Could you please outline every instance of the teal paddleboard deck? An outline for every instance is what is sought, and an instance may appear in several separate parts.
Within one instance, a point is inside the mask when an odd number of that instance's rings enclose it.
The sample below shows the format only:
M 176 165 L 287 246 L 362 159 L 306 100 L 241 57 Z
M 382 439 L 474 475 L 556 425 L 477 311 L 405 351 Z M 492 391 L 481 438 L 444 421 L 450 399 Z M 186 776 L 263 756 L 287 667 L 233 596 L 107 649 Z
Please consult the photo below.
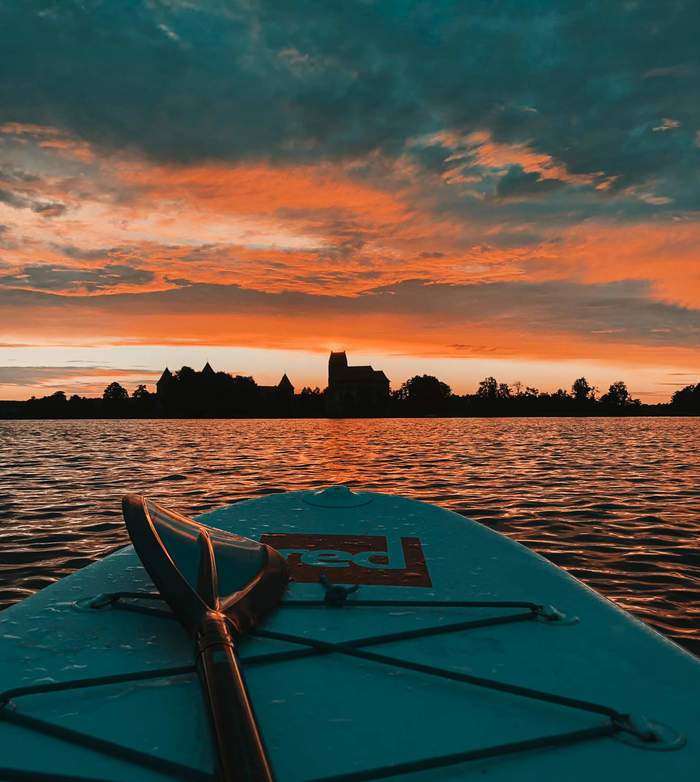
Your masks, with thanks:
M 282 602 L 256 636 L 242 640 L 239 651 L 258 719 L 278 781 L 337 779 L 505 780 L 696 780 L 700 769 L 700 662 L 530 550 L 487 528 L 437 507 L 398 497 L 333 487 L 321 492 L 292 492 L 244 502 L 200 516 L 200 522 L 268 543 L 285 554 L 293 579 Z M 155 591 L 132 547 L 127 547 L 0 614 L 0 690 L 10 691 L 0 712 L 0 777 L 4 779 L 78 779 L 123 782 L 212 778 L 215 762 L 209 722 L 194 666 L 193 642 L 160 600 L 114 594 Z

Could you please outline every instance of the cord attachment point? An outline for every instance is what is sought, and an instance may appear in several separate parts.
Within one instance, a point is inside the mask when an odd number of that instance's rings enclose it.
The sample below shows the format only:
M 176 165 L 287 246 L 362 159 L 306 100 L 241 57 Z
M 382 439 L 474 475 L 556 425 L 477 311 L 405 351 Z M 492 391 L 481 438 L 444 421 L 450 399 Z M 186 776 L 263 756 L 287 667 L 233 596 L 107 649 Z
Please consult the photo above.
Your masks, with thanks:
M 577 624 L 580 621 L 578 617 L 565 614 L 553 605 L 539 605 L 533 610 L 538 621 L 550 624 L 567 625 Z
M 101 610 L 113 607 L 121 601 L 125 599 L 134 600 L 159 601 L 163 601 L 162 597 L 159 593 L 137 591 L 122 592 L 113 592 L 101 593 L 94 596 L 78 599 L 74 604 L 75 608 L 82 611 L 87 610 Z
M 615 738 L 630 745 L 643 749 L 662 751 L 676 750 L 684 746 L 686 742 L 686 737 L 668 725 L 648 719 L 643 715 L 622 714 L 612 719 L 613 723 L 618 729 Z
M 101 593 L 85 601 L 84 600 L 84 606 L 92 609 L 102 609 L 113 605 L 118 598 L 112 593 Z
M 348 596 L 358 591 L 359 585 L 355 585 L 348 587 L 331 583 L 325 574 L 319 575 L 319 581 L 324 589 L 324 603 L 328 606 L 337 608 L 342 607 L 346 604 Z

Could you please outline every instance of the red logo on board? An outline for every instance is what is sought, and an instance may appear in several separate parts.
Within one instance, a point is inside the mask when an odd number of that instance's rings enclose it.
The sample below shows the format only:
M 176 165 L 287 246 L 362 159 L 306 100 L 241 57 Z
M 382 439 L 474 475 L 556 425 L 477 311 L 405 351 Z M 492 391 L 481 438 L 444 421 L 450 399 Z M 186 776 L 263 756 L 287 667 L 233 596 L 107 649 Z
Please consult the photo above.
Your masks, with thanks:
M 415 537 L 404 537 L 393 540 L 384 536 L 278 533 L 262 535 L 261 542 L 275 548 L 286 558 L 292 579 L 298 582 L 317 583 L 323 572 L 332 583 L 427 587 L 432 586 L 420 539 Z

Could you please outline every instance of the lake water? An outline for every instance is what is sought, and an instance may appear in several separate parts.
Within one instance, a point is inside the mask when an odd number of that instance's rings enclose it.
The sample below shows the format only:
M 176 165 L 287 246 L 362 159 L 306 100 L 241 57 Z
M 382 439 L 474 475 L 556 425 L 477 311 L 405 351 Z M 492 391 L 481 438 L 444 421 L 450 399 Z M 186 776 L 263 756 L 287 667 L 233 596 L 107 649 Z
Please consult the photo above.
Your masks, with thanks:
M 430 501 L 482 522 L 531 547 L 695 653 L 700 654 L 700 418 L 583 419 L 426 419 L 412 420 L 0 421 L 0 606 L 6 606 L 127 543 L 120 511 L 120 495 L 129 491 L 144 493 L 189 515 L 247 498 L 281 490 L 314 488 L 333 483 L 395 493 Z

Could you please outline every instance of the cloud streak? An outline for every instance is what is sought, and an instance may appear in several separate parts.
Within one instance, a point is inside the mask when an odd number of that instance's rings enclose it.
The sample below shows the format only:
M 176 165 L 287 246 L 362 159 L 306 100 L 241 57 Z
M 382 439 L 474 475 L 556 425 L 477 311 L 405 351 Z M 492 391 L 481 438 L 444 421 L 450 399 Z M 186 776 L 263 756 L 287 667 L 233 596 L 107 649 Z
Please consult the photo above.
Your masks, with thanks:
M 15 274 L 0 276 L 0 285 L 11 287 L 24 287 L 40 290 L 58 290 L 63 291 L 82 290 L 94 292 L 127 285 L 140 285 L 151 281 L 154 276 L 152 272 L 137 269 L 124 265 L 114 264 L 101 267 L 82 269 L 71 267 L 43 264 L 32 266 L 24 266 Z
M 472 352 L 546 357 L 564 349 L 571 355 L 589 356 L 607 343 L 612 351 L 624 346 L 661 354 L 671 348 L 693 351 L 700 332 L 700 311 L 649 299 L 647 282 L 633 281 L 585 285 L 563 282 L 523 283 L 510 282 L 464 285 L 433 284 L 419 281 L 407 281 L 396 285 L 369 289 L 357 297 L 291 292 L 269 293 L 227 285 L 202 284 L 158 292 L 101 296 L 63 296 L 10 289 L 0 294 L 0 315 L 12 320 L 17 337 L 32 334 L 37 318 L 64 323 L 66 337 L 90 339 L 97 321 L 113 335 L 131 341 L 138 332 L 146 342 L 183 343 L 204 333 L 224 342 L 244 337 L 259 345 L 301 349 L 318 346 L 310 334 L 325 322 L 325 333 L 354 344 L 376 345 L 378 323 L 382 325 L 381 338 L 393 344 L 410 344 L 442 354 L 465 355 L 474 341 L 492 345 Z M 412 338 L 406 326 L 413 323 Z M 591 352 L 591 340 L 599 346 Z M 31 320 L 21 313 L 32 312 Z

